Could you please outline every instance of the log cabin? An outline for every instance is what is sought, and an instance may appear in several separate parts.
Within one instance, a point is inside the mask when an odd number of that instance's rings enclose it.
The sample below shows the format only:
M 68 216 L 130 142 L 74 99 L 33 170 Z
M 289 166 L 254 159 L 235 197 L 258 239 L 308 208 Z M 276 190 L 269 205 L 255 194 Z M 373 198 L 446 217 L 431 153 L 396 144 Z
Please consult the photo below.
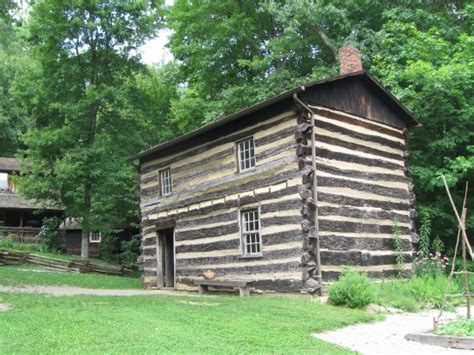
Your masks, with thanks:
M 337 278 L 345 265 L 360 270 L 375 278 L 391 277 L 397 273 L 394 224 L 398 224 L 406 269 L 410 269 L 413 245 L 418 239 L 414 224 L 415 198 L 407 164 L 407 129 L 419 124 L 405 107 L 362 68 L 359 50 L 350 45 L 339 49 L 340 76 L 313 82 L 283 93 L 170 141 L 155 146 L 130 158 L 139 161 L 143 281 L 145 287 L 193 289 L 206 271 L 211 273 L 215 280 L 247 280 L 258 290 L 284 292 L 317 292 L 326 283 Z

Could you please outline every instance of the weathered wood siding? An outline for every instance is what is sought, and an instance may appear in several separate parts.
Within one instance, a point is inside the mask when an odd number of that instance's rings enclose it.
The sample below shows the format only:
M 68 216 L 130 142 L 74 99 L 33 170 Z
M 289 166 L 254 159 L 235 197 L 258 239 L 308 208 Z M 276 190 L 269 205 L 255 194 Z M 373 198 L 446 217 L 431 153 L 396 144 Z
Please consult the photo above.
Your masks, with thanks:
M 414 196 L 412 192 L 411 179 L 407 176 L 406 155 L 406 138 L 404 130 L 338 111 L 316 106 L 311 106 L 315 114 L 318 195 L 319 229 L 323 280 L 328 281 L 337 278 L 344 264 L 367 272 L 370 276 L 377 277 L 394 275 L 397 271 L 395 258 L 393 229 L 394 219 L 398 218 L 407 269 L 411 267 L 412 238 L 416 236 L 413 222 L 414 212 Z M 300 168 L 307 170 L 311 163 L 310 135 L 305 136 L 300 134 L 298 153 L 301 157 Z M 306 267 L 314 265 L 311 247 L 306 247 L 303 262 Z M 305 125 L 306 119 L 300 118 L 300 127 Z M 309 174 L 304 183 L 310 183 Z M 311 213 L 304 216 L 310 220 Z M 310 272 L 305 278 L 314 276 Z
M 301 274 L 300 259 L 302 254 L 301 203 L 298 188 L 302 181 L 296 150 L 295 132 L 297 127 L 297 117 L 293 111 L 289 111 L 242 128 L 232 133 L 182 151 L 164 155 L 141 163 L 140 171 L 141 187 L 142 243 L 144 270 L 143 282 L 147 286 L 155 286 L 157 282 L 156 271 L 156 226 L 170 219 L 175 220 L 176 272 L 177 289 L 194 287 L 193 280 L 200 277 L 208 269 L 214 269 L 217 279 L 227 278 L 256 280 L 256 288 L 295 291 L 301 288 Z M 248 259 L 240 257 L 239 209 L 258 206 L 260 210 L 261 232 L 263 257 Z M 238 173 L 235 154 L 235 141 L 253 135 L 255 142 L 256 168 L 250 171 Z M 158 171 L 170 166 L 174 192 L 170 196 L 160 197 Z
M 318 106 L 333 108 L 337 110 L 349 113 L 398 128 L 402 129 L 406 126 L 401 118 L 405 114 L 392 100 L 388 98 L 388 94 L 383 94 L 380 88 L 376 87 L 372 81 L 366 77 L 349 77 L 344 79 L 323 84 L 316 90 L 308 90 L 303 95 L 307 102 L 313 103 Z

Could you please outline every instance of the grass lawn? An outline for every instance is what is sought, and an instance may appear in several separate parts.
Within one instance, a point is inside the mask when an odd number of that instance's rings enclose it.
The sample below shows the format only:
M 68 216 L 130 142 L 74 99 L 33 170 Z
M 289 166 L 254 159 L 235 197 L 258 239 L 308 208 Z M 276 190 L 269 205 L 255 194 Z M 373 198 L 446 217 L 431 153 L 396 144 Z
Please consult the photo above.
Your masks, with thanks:
M 311 300 L 286 297 L 256 296 L 244 298 L 230 296 L 208 297 L 148 296 L 118 297 L 85 296 L 59 297 L 33 294 L 0 294 L 0 303 L 7 303 L 13 308 L 9 311 L 0 313 L 0 354 L 23 353 L 207 353 L 322 353 L 347 354 L 351 351 L 314 338 L 311 334 L 359 322 L 365 322 L 381 318 L 358 310 L 352 310 L 319 304 Z
M 116 289 L 137 289 L 141 288 L 139 277 L 102 276 L 104 275 L 70 273 L 51 271 L 38 266 L 25 264 L 20 266 L 4 266 L 0 267 L 0 285 L 20 286 L 29 285 L 64 285 L 87 288 Z

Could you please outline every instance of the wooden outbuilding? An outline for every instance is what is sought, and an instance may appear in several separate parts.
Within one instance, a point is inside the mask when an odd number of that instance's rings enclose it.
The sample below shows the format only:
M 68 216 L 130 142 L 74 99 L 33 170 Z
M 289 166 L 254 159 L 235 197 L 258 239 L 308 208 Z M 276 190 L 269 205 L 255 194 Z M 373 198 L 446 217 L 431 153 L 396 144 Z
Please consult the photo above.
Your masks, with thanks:
M 203 273 L 209 270 L 214 280 L 249 281 L 256 289 L 289 292 L 316 292 L 324 282 L 336 279 L 345 265 L 365 272 L 372 277 L 379 278 L 396 275 L 397 267 L 393 228 L 396 219 L 400 231 L 406 268 L 410 270 L 413 244 L 417 239 L 414 221 L 414 196 L 407 166 L 407 129 L 418 124 L 405 107 L 362 68 L 359 51 L 348 45 L 340 50 L 341 74 L 334 78 L 313 82 L 283 93 L 168 142 L 156 146 L 133 157 L 139 160 L 140 181 L 143 282 L 146 287 L 174 287 L 178 289 L 198 289 L 194 281 L 203 279 Z

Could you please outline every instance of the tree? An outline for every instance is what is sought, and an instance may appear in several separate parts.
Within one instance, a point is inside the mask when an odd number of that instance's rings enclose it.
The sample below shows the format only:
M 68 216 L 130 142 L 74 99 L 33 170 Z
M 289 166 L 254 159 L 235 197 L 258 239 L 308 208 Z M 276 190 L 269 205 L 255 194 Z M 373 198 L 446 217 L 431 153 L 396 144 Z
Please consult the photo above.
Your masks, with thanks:
M 31 126 L 23 138 L 27 148 L 23 152 L 24 166 L 29 167 L 29 172 L 20 180 L 25 196 L 64 206 L 66 215 L 75 218 L 80 222 L 82 230 L 81 258 L 88 259 L 89 232 L 97 230 L 105 231 L 136 211 L 136 173 L 126 160 L 129 155 L 147 146 L 141 135 L 148 125 L 133 110 L 135 103 L 131 102 L 135 78 L 143 67 L 140 63 L 137 48 L 158 30 L 161 2 L 144 0 L 128 1 L 87 0 L 75 1 L 44 0 L 34 2 L 27 25 L 29 42 L 32 48 L 31 56 L 39 65 L 30 74 L 29 85 L 34 87 L 31 97 L 25 97 L 18 93 L 18 98 L 27 109 L 31 120 Z
M 445 174 L 460 207 L 464 193 L 464 185 L 466 181 L 474 182 L 474 103 L 473 96 L 474 68 L 472 60 L 474 53 L 474 37 L 472 33 L 474 22 L 474 7 L 463 2 L 454 2 L 443 7 L 419 9 L 415 12 L 405 11 L 387 11 L 384 16 L 385 24 L 383 28 L 377 35 L 379 52 L 373 55 L 372 71 L 399 97 L 422 123 L 423 127 L 410 131 L 410 172 L 414 179 L 419 212 L 426 208 L 432 219 L 432 234 L 441 238 L 446 242 L 452 244 L 455 239 L 457 224 L 444 188 L 440 175 Z M 474 228 L 474 216 L 470 214 L 467 221 L 468 228 Z
M 433 234 L 448 239 L 455 233 L 456 223 L 439 178 L 440 173 L 448 174 L 449 182 L 458 196 L 462 196 L 463 181 L 473 181 L 474 158 L 472 74 L 473 40 L 473 5 L 464 0 L 440 1 L 301 0 L 257 2 L 250 0 L 233 0 L 214 2 L 177 0 L 170 10 L 167 25 L 174 30 L 169 46 L 179 64 L 184 90 L 179 99 L 172 102 L 170 117 L 185 131 L 311 80 L 323 78 L 337 73 L 336 48 L 350 41 L 361 50 L 364 66 L 405 104 L 423 124 L 423 128 L 410 130 L 410 172 L 414 179 L 419 211 L 427 207 L 433 219 Z M 474 225 L 474 216 L 466 222 L 471 229 Z
M 20 145 L 19 138 L 20 134 L 26 130 L 26 116 L 21 106 L 14 100 L 13 93 L 15 80 L 23 71 L 31 65 L 25 50 L 25 41 L 21 38 L 22 24 L 19 18 L 15 17 L 16 3 L 13 1 L 4 1 L 0 6 L 0 156 L 4 156 L 13 157 Z

